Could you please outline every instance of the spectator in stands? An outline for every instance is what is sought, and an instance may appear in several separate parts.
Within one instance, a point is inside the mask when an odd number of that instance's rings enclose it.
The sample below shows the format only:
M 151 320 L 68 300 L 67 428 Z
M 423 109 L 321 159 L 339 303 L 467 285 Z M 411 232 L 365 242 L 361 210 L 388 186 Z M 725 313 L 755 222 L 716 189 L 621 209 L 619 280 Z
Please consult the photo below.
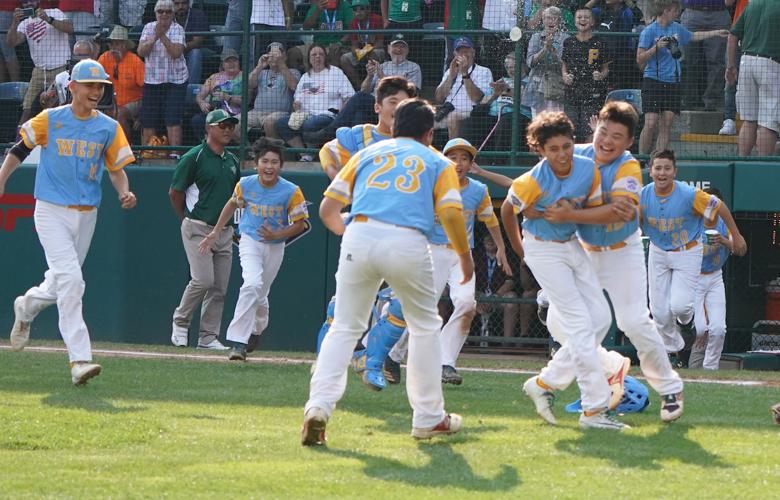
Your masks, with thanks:
M 146 24 L 143 29 L 137 51 L 138 55 L 145 58 L 145 71 L 141 115 L 143 127 L 143 144 L 146 145 L 155 133 L 161 121 L 164 121 L 168 136 L 168 143 L 173 146 L 182 145 L 182 121 L 187 88 L 188 73 L 184 56 L 185 42 L 184 28 L 173 21 L 173 2 L 169 0 L 157 0 L 155 7 L 156 21 Z
M 544 10 L 543 15 L 544 31 L 534 33 L 529 42 L 527 56 L 527 63 L 530 68 L 527 84 L 522 97 L 522 103 L 530 107 L 534 116 L 543 111 L 563 111 L 565 88 L 562 75 L 562 63 L 561 59 L 564 42 L 570 35 L 560 30 L 561 10 L 557 7 L 552 6 Z
M 121 0 L 119 3 L 118 16 L 120 25 L 130 28 L 140 27 L 143 23 L 142 21 L 147 2 L 147 0 Z
M 99 17 L 95 14 L 100 12 L 100 0 L 59 0 L 58 7 L 71 22 L 74 32 L 97 32 L 101 23 Z M 71 36 L 71 44 L 76 40 L 82 40 L 91 39 L 92 35 L 75 35 L 75 40 Z
M 500 32 L 493 35 L 484 35 L 484 43 L 483 56 L 486 56 L 485 64 L 490 69 L 493 74 L 499 73 L 501 69 L 500 62 L 500 56 L 514 49 L 514 43 L 507 39 L 505 33 L 517 25 L 517 10 L 519 6 L 519 2 L 508 2 L 504 0 L 486 0 L 484 6 L 484 11 L 482 19 L 482 28 L 488 30 Z
M 507 298 L 516 298 L 518 294 L 514 293 L 515 282 L 512 276 L 508 274 L 498 263 L 497 254 L 498 247 L 489 234 L 483 237 L 481 251 L 477 250 L 474 260 L 474 272 L 476 279 L 475 285 L 478 299 L 481 296 Z M 505 337 L 515 337 L 515 327 L 518 317 L 518 303 L 505 303 L 483 302 L 478 300 L 476 309 L 478 314 L 483 318 L 483 324 L 488 323 L 492 314 L 500 312 L 503 320 L 501 334 Z
M 350 45 L 351 51 L 342 55 L 340 63 L 342 69 L 355 87 L 361 86 L 356 67 L 362 62 L 367 60 L 366 56 L 373 51 L 373 56 L 380 61 L 385 60 L 385 53 L 382 48 L 384 41 L 384 36 L 380 34 L 354 34 L 344 36 L 341 42 Z M 347 27 L 351 30 L 366 30 L 383 29 L 383 22 L 381 16 L 371 11 L 369 0 L 352 0 L 352 8 L 354 17 Z
M 390 56 L 390 60 L 385 62 L 381 62 L 376 59 L 371 59 L 366 63 L 367 74 L 360 87 L 362 92 L 372 94 L 374 91 L 379 80 L 387 76 L 402 76 L 412 83 L 419 89 L 422 87 L 422 74 L 420 66 L 415 62 L 408 60 L 409 48 L 406 35 L 399 33 L 392 37 L 387 50 Z
M 480 4 L 481 0 L 445 0 L 444 27 L 447 30 L 474 30 L 480 28 Z M 450 58 L 454 41 L 466 33 L 450 34 L 446 37 L 445 52 L 443 67 L 445 67 Z
M 728 81 L 728 76 L 724 91 L 724 120 L 718 135 L 737 135 L 736 118 L 736 91 L 737 89 L 736 80 L 730 83 Z M 734 0 L 725 0 L 727 6 L 731 6 L 736 5 L 733 16 L 733 23 L 735 23 L 748 3 L 749 0 Z M 736 62 L 735 74 L 739 74 L 739 65 L 741 58 L 741 50 L 737 43 L 734 61 Z
M 742 52 L 739 80 L 736 95 L 737 109 L 743 122 L 739 135 L 739 156 L 749 156 L 756 144 L 760 156 L 774 156 L 780 127 L 780 39 L 777 35 L 777 30 L 780 25 L 780 2 L 772 0 L 750 0 L 732 29 L 728 44 L 728 56 L 726 76 L 727 83 L 734 84 L 736 80 L 736 42 L 740 39 Z
M 236 51 L 230 49 L 222 53 L 221 58 L 222 64 L 219 72 L 211 75 L 201 87 L 196 97 L 196 103 L 202 112 L 192 116 L 191 125 L 194 136 L 200 141 L 205 135 L 206 116 L 211 111 L 217 109 L 223 109 L 230 115 L 238 118 L 241 114 L 242 102 L 242 75 L 239 56 Z M 241 133 L 236 126 L 236 134 Z M 233 139 L 238 139 L 240 135 L 236 135 Z
M 196 32 L 205 32 L 210 30 L 206 14 L 203 10 L 191 7 L 191 0 L 173 0 L 174 6 L 174 20 L 185 30 L 185 43 L 184 56 L 186 61 L 188 72 L 188 82 L 191 84 L 200 84 L 202 80 L 202 70 L 204 55 L 204 51 L 203 47 L 207 37 L 200 35 L 190 35 L 187 33 Z
M 708 111 L 720 110 L 723 106 L 724 92 L 723 78 L 725 67 L 726 38 L 714 37 L 698 42 L 692 42 L 683 48 L 683 56 L 686 63 L 683 69 L 683 89 L 682 108 L 687 109 L 703 108 Z M 691 32 L 706 31 L 717 29 L 728 29 L 731 24 L 731 19 L 725 0 L 683 0 L 684 11 L 681 16 L 681 24 Z
M 590 124 L 591 117 L 596 116 L 604 103 L 606 95 L 606 82 L 612 55 L 607 53 L 605 42 L 593 34 L 594 18 L 590 8 L 577 9 L 575 16 L 575 22 L 577 26 L 577 34 L 564 40 L 562 59 L 563 79 L 568 88 L 565 101 L 565 111 L 575 126 L 576 141 L 580 143 L 590 142 L 591 135 Z
M 303 29 L 316 29 L 322 32 L 340 31 L 349 25 L 353 18 L 353 12 L 351 7 L 350 0 L 313 0 L 303 24 Z M 314 43 L 327 48 L 328 66 L 340 66 L 341 58 L 349 49 L 341 45 L 342 37 L 337 34 L 323 34 L 314 36 Z M 294 50 L 301 50 L 299 47 Z
M 641 83 L 641 75 L 636 64 L 636 58 L 637 38 L 628 36 L 601 37 L 612 59 L 609 76 L 607 81 L 609 89 L 628 89 L 639 88 Z M 596 18 L 596 30 L 601 32 L 620 33 L 631 33 L 640 22 L 642 14 L 638 8 L 630 6 L 623 0 L 599 0 L 598 2 L 592 1 L 587 4 L 597 3 L 593 8 L 593 13 Z
M 308 56 L 310 70 L 301 77 L 296 89 L 293 102 L 294 113 L 283 115 L 276 123 L 276 133 L 292 147 L 303 147 L 302 133 L 320 130 L 330 124 L 344 104 L 355 92 L 350 82 L 340 69 L 328 64 L 325 47 L 315 43 L 309 47 Z M 311 161 L 313 157 L 307 154 L 301 155 L 301 161 Z
M 380 5 L 384 27 L 388 29 L 406 30 L 411 29 L 423 29 L 423 22 L 421 6 L 422 0 L 381 0 Z M 405 33 L 406 38 L 411 47 L 414 51 L 411 56 L 411 60 L 421 61 L 422 53 L 422 36 Z
M 676 114 L 679 114 L 681 106 L 681 67 L 679 59 L 681 55 L 680 48 L 692 41 L 698 41 L 718 36 L 723 37 L 728 35 L 728 30 L 701 31 L 692 33 L 675 21 L 680 13 L 680 0 L 656 0 L 656 20 L 641 32 L 637 54 L 637 64 L 644 69 L 644 77 L 642 85 L 642 102 L 645 115 L 645 124 L 640 136 L 639 152 L 643 154 L 650 153 L 656 128 L 658 135 L 655 145 L 655 151 L 667 150 L 670 130 Z
M 527 27 L 533 29 L 543 29 L 545 24 L 543 18 L 545 10 L 551 7 L 555 7 L 559 9 L 558 24 L 559 31 L 566 32 L 570 32 L 575 31 L 574 17 L 570 9 L 561 6 L 561 0 L 542 0 L 538 3 L 534 3 L 531 10 L 530 18 L 527 22 Z
M 267 52 L 259 58 L 256 66 L 248 76 L 248 84 L 250 92 L 256 91 L 253 109 L 248 112 L 248 121 L 249 127 L 261 127 L 267 135 L 276 136 L 275 123 L 282 115 L 291 113 L 292 108 L 293 96 L 302 74 L 296 69 L 287 68 L 284 46 L 281 42 L 273 42 L 267 46 Z
M 77 41 L 74 45 L 72 55 L 65 70 L 56 75 L 52 84 L 40 94 L 39 100 L 41 105 L 41 109 L 49 108 L 64 105 L 70 102 L 72 98 L 69 89 L 71 68 L 80 61 L 86 59 L 97 59 L 98 47 L 92 40 L 87 39 Z M 39 110 L 33 108 L 34 112 Z
M 253 30 L 271 30 L 282 31 L 291 29 L 293 14 L 293 0 L 252 0 L 252 7 L 250 21 Z M 250 55 L 251 60 L 263 51 L 271 42 L 276 41 L 283 42 L 289 38 L 280 33 L 279 35 L 259 34 L 254 36 L 254 41 L 252 53 Z M 243 5 L 241 8 L 240 18 L 243 19 Z M 237 30 L 242 30 L 243 26 L 238 23 Z
M 144 63 L 132 50 L 136 44 L 128 39 L 128 29 L 117 24 L 108 36 L 109 44 L 109 49 L 99 57 L 98 62 L 103 66 L 113 85 L 116 96 L 117 114 L 117 120 L 122 127 L 126 137 L 132 142 L 133 128 L 139 121 L 144 82 Z
M 0 37 L 0 55 L 2 55 L 2 60 L 0 60 L 0 82 L 13 81 L 20 81 L 20 70 L 15 49 L 6 41 L 6 37 Z M 19 5 L 18 0 L 0 0 L 0 31 L 7 32 L 12 24 L 14 11 Z
M 36 8 L 35 15 L 25 18 L 21 8 L 15 9 L 12 22 L 6 35 L 6 43 L 13 48 L 27 40 L 30 54 L 34 66 L 28 88 L 23 101 L 23 109 L 20 120 L 20 124 L 26 122 L 31 116 L 31 109 L 34 101 L 42 91 L 52 83 L 56 75 L 65 69 L 71 54 L 68 35 L 73 32 L 73 25 L 59 9 L 40 9 L 38 0 L 22 0 L 21 4 L 22 8 Z
M 435 100 L 438 105 L 436 116 L 436 128 L 447 128 L 450 139 L 460 137 L 460 123 L 469 116 L 475 104 L 481 101 L 493 80 L 492 74 L 488 68 L 476 64 L 474 44 L 469 37 L 460 37 L 453 44 L 454 56 L 438 87 L 435 91 Z

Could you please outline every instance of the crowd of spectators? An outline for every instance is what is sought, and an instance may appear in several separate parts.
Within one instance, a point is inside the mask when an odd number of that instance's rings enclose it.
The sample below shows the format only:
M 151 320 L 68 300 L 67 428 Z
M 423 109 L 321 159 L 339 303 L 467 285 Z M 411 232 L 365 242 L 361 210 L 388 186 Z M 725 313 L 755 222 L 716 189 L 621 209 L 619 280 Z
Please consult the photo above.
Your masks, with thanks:
M 245 107 L 251 132 L 281 139 L 293 147 L 317 147 L 333 137 L 337 128 L 375 120 L 372 94 L 379 78 L 400 74 L 414 82 L 437 106 L 436 126 L 443 139 L 466 136 L 493 149 L 508 145 L 507 127 L 495 127 L 502 117 L 518 111 L 521 122 L 544 110 L 565 110 L 576 124 L 578 140 L 588 140 L 590 118 L 612 90 L 641 89 L 644 124 L 638 145 L 640 154 L 667 147 L 674 118 L 684 109 L 724 112 L 722 135 L 737 135 L 736 112 L 745 113 L 747 128 L 740 140 L 740 154 L 748 154 L 757 141 L 762 155 L 776 144 L 778 121 L 739 110 L 738 102 L 747 102 L 747 86 L 739 99 L 734 68 L 741 59 L 737 43 L 745 29 L 735 33 L 733 63 L 727 63 L 726 38 L 733 21 L 749 0 L 456 0 L 225 0 L 226 16 L 222 30 L 241 31 L 247 11 L 252 29 L 270 31 L 252 36 L 249 46 L 251 64 L 248 83 L 241 80 L 241 36 L 208 37 L 198 33 L 213 31 L 201 0 L 158 0 L 153 5 L 141 0 L 114 2 L 110 0 L 0 0 L 0 28 L 8 29 L 0 44 L 0 81 L 18 81 L 21 75 L 15 47 L 26 41 L 33 67 L 20 121 L 25 121 L 50 92 L 56 75 L 67 70 L 75 56 L 74 41 L 92 40 L 88 33 L 106 25 L 99 58 L 114 83 L 116 117 L 131 138 L 138 129 L 143 145 L 162 135 L 171 146 L 202 138 L 205 113 L 218 107 L 239 118 Z M 522 60 L 515 61 L 515 45 L 505 33 L 517 24 L 523 27 Z M 483 32 L 440 36 L 401 31 L 438 28 L 456 31 L 479 29 Z M 763 19 L 752 18 L 752 26 L 772 26 L 775 10 L 768 6 Z M 769 60 L 768 74 L 774 74 L 774 54 L 748 54 Z M 359 33 L 384 27 L 397 33 Z M 242 85 L 248 85 L 249 102 L 242 102 Z M 746 41 L 766 51 L 774 48 L 757 45 L 753 35 Z M 516 64 L 520 65 L 521 81 L 514 81 Z

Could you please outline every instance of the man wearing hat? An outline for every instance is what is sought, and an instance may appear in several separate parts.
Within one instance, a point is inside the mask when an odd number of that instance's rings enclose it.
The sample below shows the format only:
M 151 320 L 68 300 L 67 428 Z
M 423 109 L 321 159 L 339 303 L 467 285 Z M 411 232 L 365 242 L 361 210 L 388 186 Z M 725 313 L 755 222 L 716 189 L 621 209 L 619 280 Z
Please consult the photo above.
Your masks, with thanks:
M 405 78 L 412 83 L 419 89 L 422 88 L 422 74 L 420 66 L 418 64 L 407 59 L 409 52 L 409 47 L 406 35 L 397 32 L 390 40 L 387 51 L 390 56 L 390 61 L 380 63 L 375 59 L 370 59 L 366 64 L 367 74 L 361 85 L 360 91 L 372 94 L 379 80 L 387 76 L 400 76 Z
M 127 137 L 131 137 L 134 124 L 139 120 L 144 80 L 144 62 L 131 50 L 136 44 L 128 38 L 128 29 L 116 24 L 108 37 L 110 48 L 97 59 L 109 76 L 114 88 L 117 108 L 117 118 Z
M 232 262 L 232 220 L 220 233 L 211 251 L 202 256 L 197 246 L 213 229 L 225 204 L 232 195 L 234 188 L 240 177 L 240 164 L 237 156 L 225 149 L 232 139 L 238 119 L 223 109 L 216 109 L 209 112 L 206 118 L 206 140 L 183 154 L 175 170 L 169 194 L 174 211 L 181 221 L 181 236 L 189 264 L 191 278 L 173 315 L 171 342 L 178 347 L 186 347 L 188 343 L 188 332 L 194 311 L 202 303 L 197 347 L 202 349 L 227 350 L 218 340 L 226 290 Z
M 382 48 L 384 41 L 384 35 L 378 34 L 355 34 L 344 36 L 341 40 L 343 44 L 349 44 L 351 50 L 341 56 L 341 68 L 356 88 L 360 83 L 356 68 L 362 61 L 366 61 L 369 54 L 374 58 L 380 61 L 385 60 L 385 54 Z M 352 0 L 351 6 L 354 15 L 347 28 L 351 30 L 368 30 L 383 29 L 382 17 L 371 11 L 369 0 Z
M 106 169 L 123 209 L 132 209 L 136 203 L 135 195 L 129 190 L 129 182 L 123 168 L 134 160 L 129 144 L 117 122 L 95 109 L 109 81 L 107 74 L 98 62 L 87 58 L 73 66 L 69 88 L 73 96 L 71 104 L 43 111 L 22 125 L 20 133 L 22 139 L 11 148 L 0 169 L 0 198 L 11 174 L 36 146 L 40 146 L 41 153 L 35 181 L 35 227 L 45 255 L 48 268 L 41 283 L 14 300 L 15 321 L 10 336 L 12 350 L 22 350 L 29 342 L 31 321 L 45 308 L 56 303 L 59 315 L 59 328 L 68 351 L 73 385 L 82 385 L 100 373 L 101 366 L 92 362 L 90 338 L 82 313 L 82 298 L 85 288 L 81 268 L 90 247 L 102 194 L 101 179 Z
M 449 139 L 459 137 L 461 121 L 469 116 L 474 105 L 480 102 L 484 95 L 489 89 L 493 78 L 490 70 L 475 63 L 475 49 L 471 38 L 463 36 L 455 40 L 453 46 L 454 56 L 438 87 L 435 92 L 435 98 L 437 105 L 437 121 L 436 128 L 447 128 L 449 132 Z

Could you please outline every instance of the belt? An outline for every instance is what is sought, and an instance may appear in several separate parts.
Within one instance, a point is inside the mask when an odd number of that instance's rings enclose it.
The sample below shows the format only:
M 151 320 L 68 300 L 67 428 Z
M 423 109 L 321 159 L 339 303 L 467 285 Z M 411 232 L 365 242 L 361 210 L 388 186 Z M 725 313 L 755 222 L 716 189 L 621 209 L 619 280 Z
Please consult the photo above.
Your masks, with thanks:
M 681 247 L 676 248 L 668 251 L 672 252 L 678 252 L 691 249 L 698 245 L 698 240 L 693 240 Z
M 546 240 L 534 235 L 534 239 L 538 241 L 547 242 L 558 243 L 562 244 L 570 242 L 574 238 L 571 238 L 567 240 Z
M 68 205 L 67 208 L 77 210 L 81 212 L 86 212 L 94 210 L 96 208 L 95 206 L 87 205 Z
M 369 223 L 394 227 L 402 229 L 417 231 L 419 231 L 415 228 L 389 223 L 388 223 L 371 218 L 361 214 L 353 216 L 352 222 L 363 223 Z
M 453 249 L 452 243 L 440 244 L 431 243 L 431 245 L 439 247 L 444 247 L 448 249 Z
M 756 57 L 763 58 L 776 62 L 780 63 L 780 58 L 757 54 L 758 53 L 744 52 L 743 51 L 743 55 L 746 55 Z
M 586 250 L 594 252 L 603 252 L 611 250 L 614 250 L 626 247 L 627 243 L 623 241 L 609 246 L 596 246 L 588 244 L 584 242 L 581 242 L 582 245 Z

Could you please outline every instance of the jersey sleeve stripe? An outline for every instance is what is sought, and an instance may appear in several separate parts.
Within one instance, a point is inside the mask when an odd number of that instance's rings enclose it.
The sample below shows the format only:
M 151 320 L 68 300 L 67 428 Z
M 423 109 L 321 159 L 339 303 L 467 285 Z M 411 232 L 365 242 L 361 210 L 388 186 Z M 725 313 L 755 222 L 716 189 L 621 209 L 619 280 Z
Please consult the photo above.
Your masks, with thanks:
M 130 163 L 134 162 L 135 160 L 132 150 L 129 146 L 124 146 L 119 150 L 117 154 L 117 158 L 113 165 L 107 166 L 108 170 L 113 171 L 117 171 L 123 168 Z

